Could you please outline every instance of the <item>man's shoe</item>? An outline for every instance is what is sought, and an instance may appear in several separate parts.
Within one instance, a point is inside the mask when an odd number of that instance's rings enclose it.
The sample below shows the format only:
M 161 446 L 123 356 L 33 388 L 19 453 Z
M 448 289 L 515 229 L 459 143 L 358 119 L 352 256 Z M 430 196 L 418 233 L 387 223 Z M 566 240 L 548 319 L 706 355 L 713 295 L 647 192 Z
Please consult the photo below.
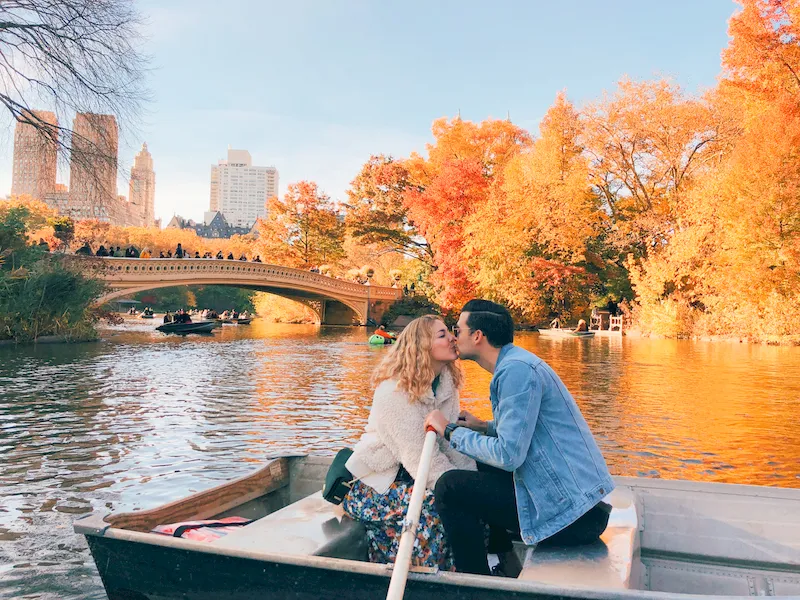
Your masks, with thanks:
M 512 550 L 510 551 L 498 554 L 499 562 L 496 568 L 503 573 L 503 576 L 511 578 L 517 578 L 520 574 L 522 570 L 522 565 L 516 553 Z
M 490 570 L 491 572 L 491 576 L 500 577 L 508 577 L 502 569 L 499 564 L 493 567 L 492 566 Z

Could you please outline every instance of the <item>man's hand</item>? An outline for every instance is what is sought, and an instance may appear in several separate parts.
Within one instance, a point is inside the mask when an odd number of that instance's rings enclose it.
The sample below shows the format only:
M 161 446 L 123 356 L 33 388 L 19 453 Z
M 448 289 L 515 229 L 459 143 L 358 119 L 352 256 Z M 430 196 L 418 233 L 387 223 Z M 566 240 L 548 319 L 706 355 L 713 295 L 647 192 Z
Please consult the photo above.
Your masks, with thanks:
M 462 410 L 459 415 L 457 424 L 459 425 L 484 434 L 488 431 L 488 426 L 487 422 L 479 419 L 466 410 Z
M 426 416 L 425 425 L 426 431 L 429 426 L 434 428 L 438 435 L 443 436 L 445 428 L 449 422 L 443 413 L 438 410 L 434 410 Z

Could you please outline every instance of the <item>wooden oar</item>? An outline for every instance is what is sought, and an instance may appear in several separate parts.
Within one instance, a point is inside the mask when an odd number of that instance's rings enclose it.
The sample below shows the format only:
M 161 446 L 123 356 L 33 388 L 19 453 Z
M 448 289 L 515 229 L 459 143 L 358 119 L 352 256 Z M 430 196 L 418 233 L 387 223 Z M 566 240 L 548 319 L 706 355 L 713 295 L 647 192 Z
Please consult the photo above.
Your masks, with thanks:
M 422 506 L 426 490 L 426 484 L 437 439 L 437 435 L 434 429 L 429 426 L 425 438 L 421 458 L 418 466 L 414 485 L 405 520 L 387 596 L 387 600 L 402 600 L 404 594 L 406 581 L 410 567 L 412 551 L 416 538 Z

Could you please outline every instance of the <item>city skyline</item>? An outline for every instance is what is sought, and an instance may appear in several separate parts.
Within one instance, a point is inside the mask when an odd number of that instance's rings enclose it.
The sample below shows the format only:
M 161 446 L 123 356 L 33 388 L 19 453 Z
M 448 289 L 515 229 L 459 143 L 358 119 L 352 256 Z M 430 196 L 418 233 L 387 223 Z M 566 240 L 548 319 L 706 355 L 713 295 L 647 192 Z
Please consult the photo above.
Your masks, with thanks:
M 691 93 L 713 85 L 720 67 L 720 52 L 727 43 L 727 20 L 738 7 L 728 0 L 711 0 L 699 6 L 687 1 L 651 7 L 625 1 L 606 7 L 587 2 L 541 7 L 509 2 L 487 12 L 482 4 L 429 6 L 414 1 L 399 12 L 388 7 L 357 4 L 332 7 L 321 3 L 249 5 L 250 18 L 242 22 L 239 12 L 218 14 L 210 3 L 175 2 L 167 8 L 146 0 L 140 8 L 149 21 L 147 47 L 155 59 L 150 84 L 154 97 L 135 132 L 120 131 L 120 165 L 130 166 L 142 140 L 146 140 L 160 172 L 155 216 L 168 220 L 174 213 L 201 220 L 209 199 L 208 165 L 217 162 L 220 147 L 248 148 L 259 164 L 275 164 L 285 185 L 309 178 L 334 199 L 344 200 L 348 185 L 370 154 L 385 153 L 403 157 L 413 151 L 424 152 L 433 119 L 459 113 L 467 120 L 507 117 L 532 132 L 561 88 L 579 106 L 611 90 L 625 74 L 637 80 L 669 75 Z M 0 147 L 0 196 L 11 191 L 12 145 L 9 140 Z M 255 25 L 265 18 L 281 23 L 270 46 L 281 52 L 265 53 Z M 214 74 L 215 84 L 191 74 L 201 69 Z M 207 40 L 212 33 L 224 52 L 208 47 Z M 128 180 L 119 178 L 118 189 L 128 189 Z M 61 168 L 58 180 L 66 182 Z

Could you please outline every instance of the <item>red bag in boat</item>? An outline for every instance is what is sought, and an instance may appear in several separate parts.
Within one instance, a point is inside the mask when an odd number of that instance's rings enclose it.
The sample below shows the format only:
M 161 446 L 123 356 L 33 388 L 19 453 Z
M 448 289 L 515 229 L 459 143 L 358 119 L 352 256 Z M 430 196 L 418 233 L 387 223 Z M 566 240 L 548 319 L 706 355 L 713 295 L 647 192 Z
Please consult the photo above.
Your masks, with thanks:
M 205 542 L 212 542 L 220 538 L 242 526 L 252 523 L 254 521 L 239 517 L 234 516 L 216 520 L 207 520 L 189 521 L 155 526 L 151 531 L 154 533 L 198 541 Z

